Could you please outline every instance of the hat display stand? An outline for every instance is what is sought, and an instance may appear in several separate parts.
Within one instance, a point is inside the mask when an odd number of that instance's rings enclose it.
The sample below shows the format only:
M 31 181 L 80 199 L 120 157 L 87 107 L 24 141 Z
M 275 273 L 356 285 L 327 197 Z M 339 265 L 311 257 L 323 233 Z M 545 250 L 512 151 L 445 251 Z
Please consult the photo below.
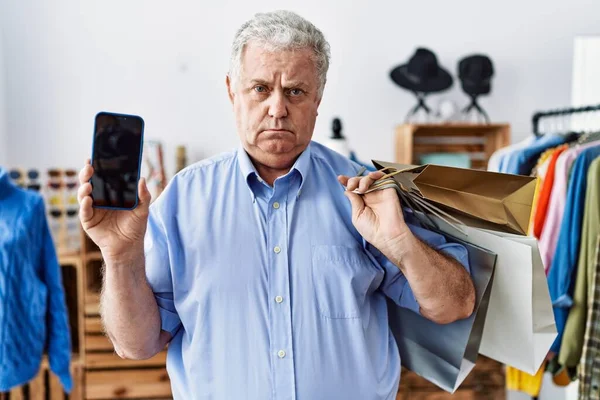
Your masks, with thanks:
M 458 74 L 463 92 L 470 98 L 470 102 L 461 112 L 461 119 L 465 122 L 490 124 L 490 119 L 486 111 L 480 105 L 477 100 L 481 96 L 491 94 L 491 81 L 494 74 L 494 67 L 492 61 L 488 56 L 481 54 L 476 54 L 463 57 L 458 64 Z
M 469 94 L 471 102 L 461 110 L 460 116 L 462 121 L 466 122 L 477 123 L 482 123 L 489 124 L 490 120 L 489 116 L 485 110 L 481 107 L 477 101 L 478 95 Z
M 405 118 L 405 123 L 416 122 L 430 122 L 432 117 L 432 112 L 430 108 L 426 103 L 425 100 L 428 94 L 424 92 L 417 92 L 415 91 L 413 92 L 417 99 L 417 104 L 409 110 Z M 419 111 L 423 109 L 422 113 L 423 117 L 420 117 Z
M 434 114 L 425 101 L 426 97 L 430 94 L 443 92 L 449 89 L 453 83 L 453 79 L 449 72 L 439 64 L 437 56 L 434 52 L 426 48 L 418 47 L 407 62 L 396 66 L 390 72 L 390 77 L 393 82 L 400 87 L 414 94 L 417 99 L 417 104 L 411 108 L 405 118 L 405 122 L 421 123 L 431 122 Z

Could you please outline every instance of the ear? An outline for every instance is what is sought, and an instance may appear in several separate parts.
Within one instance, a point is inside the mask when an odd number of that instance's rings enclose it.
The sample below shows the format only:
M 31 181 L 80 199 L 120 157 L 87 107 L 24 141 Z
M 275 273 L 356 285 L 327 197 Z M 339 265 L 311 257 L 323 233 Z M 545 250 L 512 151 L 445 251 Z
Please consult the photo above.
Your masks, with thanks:
M 226 85 L 228 93 L 228 97 L 229 97 L 231 103 L 233 104 L 234 100 L 234 96 L 232 84 L 231 80 L 229 76 L 230 75 L 226 75 Z
M 322 100 L 322 96 L 321 96 L 317 99 L 316 104 L 317 102 L 316 107 L 317 105 L 316 109 L 317 108 L 316 114 L 318 117 L 319 113 L 318 115 L 318 109 L 320 105 Z

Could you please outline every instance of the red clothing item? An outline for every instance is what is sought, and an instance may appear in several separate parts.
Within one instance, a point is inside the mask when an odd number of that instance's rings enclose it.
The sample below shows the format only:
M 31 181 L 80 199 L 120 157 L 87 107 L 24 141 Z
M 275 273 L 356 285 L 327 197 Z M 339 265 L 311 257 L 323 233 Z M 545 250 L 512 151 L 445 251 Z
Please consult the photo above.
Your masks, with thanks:
M 546 217 L 551 192 L 554 181 L 555 169 L 556 162 L 560 154 L 568 148 L 567 144 L 559 147 L 553 152 L 549 161 L 548 168 L 539 193 L 538 203 L 535 210 L 533 230 L 534 236 L 539 239 L 541 235 Z

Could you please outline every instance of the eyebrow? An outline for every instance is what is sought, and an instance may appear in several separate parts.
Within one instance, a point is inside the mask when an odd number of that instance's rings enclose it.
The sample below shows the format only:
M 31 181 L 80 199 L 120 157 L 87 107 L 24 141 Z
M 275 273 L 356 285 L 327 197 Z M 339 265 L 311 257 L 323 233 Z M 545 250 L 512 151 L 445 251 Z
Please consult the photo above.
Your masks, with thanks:
M 270 86 L 269 82 L 265 81 L 267 80 L 257 79 L 253 79 L 251 80 L 250 81 L 250 85 L 254 85 L 258 84 L 268 86 Z
M 308 88 L 308 85 L 301 81 L 290 81 L 285 87 L 285 89 L 297 88 L 306 89 Z M 261 79 L 252 79 L 250 82 L 251 85 L 255 85 L 258 84 L 266 86 L 271 86 L 271 83 L 265 80 Z

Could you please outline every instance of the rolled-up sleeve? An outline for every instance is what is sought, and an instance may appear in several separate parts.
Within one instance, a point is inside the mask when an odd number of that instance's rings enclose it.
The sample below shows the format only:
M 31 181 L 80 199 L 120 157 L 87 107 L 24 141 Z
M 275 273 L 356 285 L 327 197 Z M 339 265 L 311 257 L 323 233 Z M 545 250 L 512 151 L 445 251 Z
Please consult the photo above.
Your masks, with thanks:
M 420 307 L 411 287 L 408 281 L 400 269 L 388 259 L 378 250 L 374 247 L 369 245 L 368 250 L 377 261 L 384 271 L 384 277 L 379 289 L 399 306 L 410 309 L 415 312 L 420 314 Z M 416 225 L 408 223 L 411 232 L 419 239 L 435 250 L 443 253 L 455 259 L 470 273 L 470 268 L 467 249 L 462 244 L 448 242 L 444 235 L 428 230 Z
M 148 283 L 153 291 L 158 306 L 161 319 L 161 325 L 162 329 L 168 332 L 174 337 L 181 325 L 180 319 L 176 309 L 173 293 L 173 283 L 171 269 L 167 231 L 160 214 L 161 208 L 159 205 L 163 199 L 159 199 L 150 208 L 148 223 L 144 243 L 146 276 Z

